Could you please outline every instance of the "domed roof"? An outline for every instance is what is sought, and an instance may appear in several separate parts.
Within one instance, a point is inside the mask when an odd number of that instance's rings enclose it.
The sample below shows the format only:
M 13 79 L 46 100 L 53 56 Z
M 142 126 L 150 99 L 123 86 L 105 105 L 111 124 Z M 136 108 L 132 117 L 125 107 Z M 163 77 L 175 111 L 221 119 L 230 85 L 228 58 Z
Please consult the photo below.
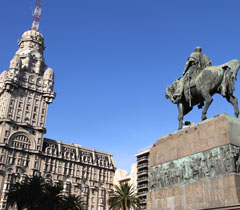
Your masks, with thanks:
M 32 41 L 37 43 L 41 45 L 44 45 L 44 40 L 43 35 L 39 32 L 35 30 L 29 30 L 25 32 L 24 32 L 21 39 L 18 43 L 19 47 L 21 43 L 25 41 Z

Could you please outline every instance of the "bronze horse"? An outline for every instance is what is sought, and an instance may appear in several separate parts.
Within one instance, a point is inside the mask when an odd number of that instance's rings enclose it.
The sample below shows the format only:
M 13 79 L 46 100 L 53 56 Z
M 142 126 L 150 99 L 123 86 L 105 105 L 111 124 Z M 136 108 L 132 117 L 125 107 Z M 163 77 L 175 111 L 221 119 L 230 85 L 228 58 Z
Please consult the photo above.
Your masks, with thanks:
M 203 108 L 201 119 L 204 120 L 207 118 L 206 115 L 207 111 L 213 100 L 212 96 L 216 93 L 220 94 L 227 99 L 227 101 L 233 105 L 236 118 L 239 114 L 238 104 L 238 100 L 233 94 L 234 90 L 234 84 L 237 78 L 237 74 L 240 67 L 240 61 L 235 59 L 222 65 L 216 66 L 211 66 L 207 67 L 200 72 L 195 78 L 192 86 L 188 86 L 183 82 L 183 78 L 180 78 L 174 81 L 172 85 L 167 87 L 166 92 L 166 98 L 169 98 L 173 103 L 177 104 L 178 108 L 178 117 L 179 125 L 178 129 L 181 129 L 183 124 L 190 124 L 183 121 L 183 117 L 192 110 L 193 106 L 198 105 L 199 109 L 204 105 L 204 109 Z M 204 100 L 206 103 L 204 104 Z

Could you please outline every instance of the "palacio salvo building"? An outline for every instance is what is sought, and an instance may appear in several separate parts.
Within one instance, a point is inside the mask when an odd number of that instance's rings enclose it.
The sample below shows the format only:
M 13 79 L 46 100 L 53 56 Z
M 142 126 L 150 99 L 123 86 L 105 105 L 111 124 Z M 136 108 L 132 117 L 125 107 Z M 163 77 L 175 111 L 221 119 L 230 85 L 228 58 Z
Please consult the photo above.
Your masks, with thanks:
M 54 86 L 54 71 L 50 68 L 46 68 L 45 60 L 43 53 L 45 48 L 43 35 L 35 30 L 29 30 L 24 33 L 18 43 L 19 48 L 10 62 L 9 69 L 0 73 L 0 209 L 6 209 L 6 193 L 9 189 L 11 184 L 23 180 L 25 176 L 40 175 L 49 180 L 54 184 L 60 183 L 64 186 L 64 191 L 68 193 L 80 195 L 87 204 L 89 210 L 108 210 L 107 201 L 113 187 L 113 178 L 115 169 L 115 165 L 111 154 L 101 152 L 91 149 L 84 148 L 79 145 L 65 143 L 43 137 L 46 132 L 45 125 L 48 105 L 52 103 L 56 95 L 53 90 Z

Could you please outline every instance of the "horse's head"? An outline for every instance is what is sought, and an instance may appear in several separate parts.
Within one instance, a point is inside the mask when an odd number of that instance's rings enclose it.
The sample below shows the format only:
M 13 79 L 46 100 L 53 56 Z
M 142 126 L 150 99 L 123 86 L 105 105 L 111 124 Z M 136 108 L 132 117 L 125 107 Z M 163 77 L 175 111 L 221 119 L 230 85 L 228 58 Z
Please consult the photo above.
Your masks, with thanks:
M 167 99 L 171 98 L 172 94 L 172 90 L 171 86 L 168 85 L 165 92 L 165 96 Z
M 176 79 L 172 85 L 167 87 L 166 89 L 165 96 L 168 100 L 169 99 L 175 104 L 179 103 L 180 99 L 181 101 L 182 95 L 183 85 L 182 80 L 178 79 L 177 80 Z

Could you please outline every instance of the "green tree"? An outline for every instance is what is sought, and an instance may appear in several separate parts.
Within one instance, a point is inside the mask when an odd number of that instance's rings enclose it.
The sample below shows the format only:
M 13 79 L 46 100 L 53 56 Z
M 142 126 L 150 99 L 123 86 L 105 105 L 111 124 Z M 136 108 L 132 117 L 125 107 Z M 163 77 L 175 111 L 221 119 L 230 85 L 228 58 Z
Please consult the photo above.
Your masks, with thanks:
M 41 203 L 41 198 L 43 197 L 45 186 L 45 182 L 43 177 L 39 176 L 33 176 L 31 177 L 26 177 L 24 181 L 24 183 L 26 186 L 25 191 L 26 189 L 27 194 L 26 195 L 27 198 L 25 200 L 26 204 L 26 208 L 29 210 L 34 210 L 38 209 Z
M 22 209 L 33 210 L 84 210 L 84 206 L 79 196 L 71 195 L 63 196 L 62 190 L 63 190 L 62 186 L 53 186 L 45 181 L 41 176 L 33 176 L 31 177 L 26 177 L 25 180 L 19 183 L 16 183 L 11 186 L 9 191 L 7 194 L 7 202 L 9 206 L 13 207 L 17 207 L 18 210 L 24 210 Z
M 12 185 L 7 195 L 8 196 L 7 201 L 10 206 L 12 206 L 16 205 L 18 210 L 23 210 L 21 209 L 26 208 L 29 210 L 34 210 L 38 208 L 40 203 L 40 200 L 43 195 L 43 191 L 45 186 L 45 183 L 43 178 L 38 176 L 33 176 L 31 177 L 25 177 L 24 181 Z
M 24 208 L 25 204 L 25 194 L 26 190 L 25 189 L 25 185 L 24 185 L 20 183 L 17 183 L 13 185 L 10 189 L 10 190 L 7 195 L 8 197 L 7 199 L 8 205 L 12 206 L 16 206 L 18 210 L 22 210 Z
M 72 195 L 67 195 L 69 196 L 65 196 L 64 199 L 63 206 L 63 210 L 85 210 L 84 204 L 83 201 L 82 201 L 80 196 Z
M 133 186 L 127 183 L 120 183 L 120 185 L 119 186 L 115 185 L 115 190 L 112 196 L 108 199 L 108 203 L 110 207 L 110 210 L 128 210 L 132 208 L 133 209 L 140 209 L 140 201 L 138 197 L 134 194 L 134 190 Z
M 62 207 L 64 201 L 63 198 L 62 190 L 63 190 L 62 186 L 53 186 L 49 184 L 45 184 L 45 186 L 43 194 L 41 198 L 41 203 L 39 207 L 39 209 L 44 210 L 60 210 Z

